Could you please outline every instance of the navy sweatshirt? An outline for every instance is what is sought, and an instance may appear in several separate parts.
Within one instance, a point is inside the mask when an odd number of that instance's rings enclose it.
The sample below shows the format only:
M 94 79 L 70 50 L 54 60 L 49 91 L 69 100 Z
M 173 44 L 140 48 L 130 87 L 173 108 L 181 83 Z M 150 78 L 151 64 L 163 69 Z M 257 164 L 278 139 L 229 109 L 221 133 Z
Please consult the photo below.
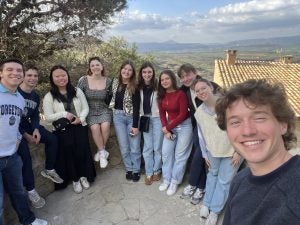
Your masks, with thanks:
M 34 90 L 30 93 L 24 92 L 19 86 L 18 90 L 25 100 L 25 106 L 22 117 L 19 129 L 21 134 L 24 134 L 25 132 L 30 133 L 35 129 L 38 129 L 40 120 L 39 115 L 39 108 L 40 100 L 39 96 Z
M 300 156 L 298 155 L 293 157 L 288 161 L 275 170 L 263 176 L 253 176 L 249 168 L 244 169 L 240 172 L 237 175 L 232 182 L 226 210 L 223 222 L 223 225 L 300 225 Z

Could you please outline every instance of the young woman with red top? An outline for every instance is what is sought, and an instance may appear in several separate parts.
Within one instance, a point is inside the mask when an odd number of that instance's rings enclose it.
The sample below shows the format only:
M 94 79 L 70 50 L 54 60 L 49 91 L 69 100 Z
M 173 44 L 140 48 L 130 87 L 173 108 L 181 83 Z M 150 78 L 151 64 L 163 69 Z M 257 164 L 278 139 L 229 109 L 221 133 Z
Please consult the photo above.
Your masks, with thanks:
M 185 170 L 186 164 L 192 148 L 192 126 L 188 110 L 188 100 L 185 93 L 177 87 L 175 74 L 170 70 L 165 70 L 159 75 L 158 96 L 160 117 L 162 124 L 162 130 L 164 134 L 164 137 L 162 149 L 162 160 L 163 164 L 162 167 L 163 183 L 159 186 L 159 190 L 163 191 L 167 190 L 167 195 L 171 196 L 175 194 L 178 186 L 182 181 Z

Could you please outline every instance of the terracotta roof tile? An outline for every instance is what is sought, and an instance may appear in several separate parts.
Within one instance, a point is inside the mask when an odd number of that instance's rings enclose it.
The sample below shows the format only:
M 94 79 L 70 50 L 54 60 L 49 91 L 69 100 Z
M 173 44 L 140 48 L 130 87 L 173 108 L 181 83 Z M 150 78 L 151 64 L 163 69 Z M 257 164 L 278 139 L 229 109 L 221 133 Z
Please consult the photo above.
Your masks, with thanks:
M 220 85 L 224 87 L 229 87 L 234 84 L 242 82 L 248 79 L 261 79 L 263 78 L 275 81 L 280 81 L 285 86 L 289 101 L 295 112 L 297 117 L 300 117 L 300 64 L 292 63 L 286 63 L 267 61 L 259 61 L 237 60 L 234 65 L 228 65 L 225 60 L 221 59 L 217 59 L 215 62 L 214 81 Z

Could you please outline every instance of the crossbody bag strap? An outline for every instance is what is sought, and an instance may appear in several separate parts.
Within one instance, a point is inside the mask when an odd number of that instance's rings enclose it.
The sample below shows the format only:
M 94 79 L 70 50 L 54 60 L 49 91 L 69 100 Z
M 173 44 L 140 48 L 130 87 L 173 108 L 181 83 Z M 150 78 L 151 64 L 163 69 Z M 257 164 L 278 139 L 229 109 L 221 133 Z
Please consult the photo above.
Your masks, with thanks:
M 152 91 L 150 104 L 151 116 L 152 114 L 152 107 L 154 95 L 154 91 Z

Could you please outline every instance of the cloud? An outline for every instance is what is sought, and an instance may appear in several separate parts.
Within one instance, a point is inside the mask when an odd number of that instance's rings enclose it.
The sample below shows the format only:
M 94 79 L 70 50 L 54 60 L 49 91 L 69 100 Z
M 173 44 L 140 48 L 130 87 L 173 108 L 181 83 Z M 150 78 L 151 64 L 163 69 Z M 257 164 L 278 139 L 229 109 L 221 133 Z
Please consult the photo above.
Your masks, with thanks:
M 164 17 L 158 14 L 148 14 L 142 13 L 139 11 L 132 11 L 134 12 L 129 12 L 124 14 L 119 18 L 118 23 L 115 27 L 115 29 L 130 31 L 138 30 L 151 29 L 157 29 L 155 30 L 166 29 L 172 27 L 177 27 L 175 26 L 181 25 L 188 24 L 185 20 L 180 17 Z
M 259 0 L 252 0 L 252 1 L 227 5 L 227 6 L 216 8 L 211 9 L 208 14 L 216 16 L 222 15 L 235 14 L 254 14 L 263 12 L 267 12 L 279 10 L 287 9 L 291 7 L 295 7 L 300 4 L 298 0 L 263 0 L 265 1 Z
M 110 33 L 123 36 L 129 41 L 141 42 L 152 41 L 162 41 L 172 39 L 179 42 L 196 42 L 200 43 L 215 42 L 221 42 L 234 40 L 251 38 L 299 35 L 300 33 L 300 26 L 298 21 L 300 21 L 300 0 L 253 0 L 251 1 L 233 4 L 229 4 L 223 7 L 213 8 L 206 13 L 202 14 L 194 10 L 187 14 L 171 17 L 167 17 L 157 14 L 148 14 L 137 11 L 124 13 L 113 27 Z
M 278 21 L 289 21 L 294 20 L 299 21 L 300 15 L 300 0 L 268 0 L 262 1 L 254 0 L 246 3 L 231 4 L 224 7 L 216 8 L 213 9 L 208 12 L 207 17 L 211 22 L 218 22 L 219 24 L 228 25 L 245 24 L 243 25 L 256 23 L 258 24 L 262 24 L 267 21 L 275 21 L 271 24 L 277 25 Z M 285 24 L 284 22 L 280 24 Z

